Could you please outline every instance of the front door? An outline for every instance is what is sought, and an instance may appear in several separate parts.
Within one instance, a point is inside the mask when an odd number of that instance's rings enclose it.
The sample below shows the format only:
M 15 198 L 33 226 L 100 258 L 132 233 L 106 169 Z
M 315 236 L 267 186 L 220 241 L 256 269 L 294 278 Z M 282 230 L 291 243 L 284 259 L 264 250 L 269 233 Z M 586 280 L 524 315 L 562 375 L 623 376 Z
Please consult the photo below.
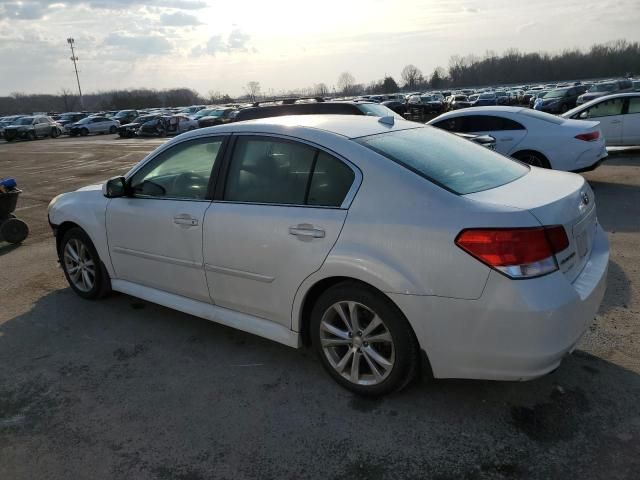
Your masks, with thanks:
M 626 113 L 623 117 L 623 131 L 622 135 L 623 139 L 622 143 L 625 145 L 632 145 L 636 146 L 640 145 L 640 96 L 629 97 Z
M 206 212 L 210 205 L 210 181 L 215 172 L 224 137 L 216 136 L 185 141 L 163 151 L 138 170 L 128 181 L 131 194 L 127 197 L 111 199 L 107 208 L 106 222 L 109 247 L 113 267 L 117 278 L 202 301 L 211 302 L 203 268 L 202 245 L 202 230 Z
M 206 213 L 204 231 L 204 258 L 206 274 L 213 301 L 216 305 L 261 317 L 291 328 L 291 311 L 295 293 L 305 278 L 320 268 L 336 241 L 346 218 L 348 193 L 354 188 L 357 172 L 344 161 L 306 144 L 269 136 L 238 136 L 230 163 L 224 193 Z
M 624 98 L 619 97 L 608 100 L 604 100 L 599 102 L 581 113 L 578 118 L 583 119 L 595 120 L 600 122 L 600 128 L 606 140 L 607 146 L 622 145 L 623 117 Z

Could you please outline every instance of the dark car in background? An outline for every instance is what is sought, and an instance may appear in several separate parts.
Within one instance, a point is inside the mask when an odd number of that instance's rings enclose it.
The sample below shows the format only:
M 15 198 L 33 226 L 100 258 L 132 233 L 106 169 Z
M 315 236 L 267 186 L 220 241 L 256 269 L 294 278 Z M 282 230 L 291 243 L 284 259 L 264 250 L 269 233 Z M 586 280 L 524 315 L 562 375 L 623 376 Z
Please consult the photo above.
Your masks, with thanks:
M 388 108 L 396 113 L 401 116 L 405 114 L 407 110 L 406 107 L 406 102 L 395 100 L 390 100 L 382 102 L 380 104 Z
M 75 123 L 87 117 L 88 114 L 80 112 L 68 112 L 59 115 L 57 121 L 63 129 L 63 133 L 69 134 L 69 127 Z
M 135 137 L 141 125 L 145 123 L 153 120 L 159 117 L 159 114 L 150 114 L 146 115 L 142 115 L 136 118 L 133 122 L 122 125 L 119 126 L 117 130 L 118 135 L 122 138 L 131 138 Z
M 495 93 L 483 93 L 478 96 L 476 101 L 472 103 L 472 107 L 483 106 L 493 106 L 497 105 L 497 98 Z
M 442 113 L 444 110 L 444 103 L 440 95 L 432 94 L 427 94 L 423 95 L 413 95 L 408 98 L 407 103 L 407 109 L 414 113 L 420 113 L 424 114 L 433 113 Z M 417 108 L 421 112 L 414 112 Z
M 242 121 L 270 117 L 290 115 L 330 114 L 347 115 L 393 116 L 401 118 L 398 114 L 383 105 L 372 102 L 364 101 L 338 101 L 334 102 L 301 103 L 254 106 L 238 110 L 234 112 L 233 121 Z
M 198 122 L 198 126 L 201 128 L 225 124 L 232 121 L 232 113 L 237 109 L 229 107 L 222 107 L 218 108 L 204 109 L 198 112 L 192 118 Z
M 116 114 L 112 116 L 107 117 L 118 121 L 120 125 L 127 124 L 133 122 L 136 118 L 140 116 L 140 113 L 136 110 L 119 110 Z
M 25 115 L 11 115 L 13 116 L 9 116 L 0 118 L 0 137 L 1 139 L 4 135 L 4 129 L 9 126 L 15 123 L 21 118 L 25 117 Z
M 603 96 L 626 91 L 632 91 L 633 87 L 632 81 L 628 79 L 624 79 L 620 80 L 616 80 L 598 83 L 594 84 L 583 94 L 578 97 L 577 105 L 579 105 Z
M 569 87 L 565 88 L 558 88 L 548 92 L 534 104 L 534 109 L 550 113 L 564 113 L 573 108 L 575 108 L 578 97 L 581 93 L 577 87 Z

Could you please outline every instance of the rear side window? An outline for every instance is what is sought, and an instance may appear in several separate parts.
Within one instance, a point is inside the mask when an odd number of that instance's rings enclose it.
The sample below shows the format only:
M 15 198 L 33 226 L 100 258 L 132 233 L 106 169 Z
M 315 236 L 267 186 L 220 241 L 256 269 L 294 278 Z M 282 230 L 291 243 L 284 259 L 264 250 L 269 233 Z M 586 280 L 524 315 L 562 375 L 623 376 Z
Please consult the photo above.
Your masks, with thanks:
M 419 175 L 448 190 L 461 195 L 487 190 L 509 183 L 526 174 L 530 170 L 526 166 L 469 141 L 446 133 L 434 128 L 425 127 L 414 129 L 388 132 L 356 139 L 357 142 L 409 169 Z
M 640 97 L 630 97 L 629 100 L 628 113 L 631 114 L 635 114 L 640 113 Z
M 355 175 L 352 169 L 340 160 L 324 152 L 305 144 L 268 137 L 240 137 L 237 141 L 229 169 L 224 196 L 224 201 L 289 205 L 306 205 L 332 207 L 341 206 L 354 181 Z
M 481 132 L 487 132 L 507 130 L 523 130 L 524 126 L 517 122 L 510 119 L 496 116 L 484 115 L 467 115 L 443 120 L 435 124 L 436 127 L 444 129 L 448 131 L 464 133 Z
M 616 98 L 602 101 L 582 112 L 579 116 L 580 119 L 591 118 L 597 118 L 609 116 L 621 115 L 624 104 L 624 98 Z

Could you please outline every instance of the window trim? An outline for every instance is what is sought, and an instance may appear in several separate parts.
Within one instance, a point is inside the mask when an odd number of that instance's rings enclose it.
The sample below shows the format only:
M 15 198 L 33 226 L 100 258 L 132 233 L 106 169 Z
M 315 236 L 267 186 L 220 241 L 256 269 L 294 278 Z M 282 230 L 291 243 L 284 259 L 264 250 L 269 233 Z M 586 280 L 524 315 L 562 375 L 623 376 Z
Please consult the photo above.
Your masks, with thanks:
M 260 132 L 237 132 L 232 134 L 232 138 L 229 142 L 229 146 L 226 150 L 223 159 L 220 175 L 221 180 L 216 187 L 215 193 L 213 197 L 213 203 L 222 203 L 239 204 L 272 206 L 340 210 L 347 210 L 349 209 L 362 182 L 363 175 L 359 168 L 341 155 L 334 151 L 310 141 L 296 137 L 279 134 Z M 263 138 L 268 137 L 295 144 L 303 144 L 320 151 L 322 151 L 342 162 L 354 172 L 354 179 L 350 188 L 345 196 L 341 205 L 337 207 L 331 206 L 300 204 L 289 204 L 254 202 L 248 202 L 224 200 L 224 192 L 227 184 L 230 164 L 234 154 L 238 138 L 249 137 Z M 314 168 L 319 153 L 315 154 L 313 164 Z M 312 177 L 310 174 L 309 185 Z
M 125 198 L 152 200 L 186 201 L 189 202 L 211 202 L 212 200 L 216 185 L 220 177 L 221 171 L 221 165 L 227 153 L 230 135 L 226 134 L 219 134 L 217 135 L 201 135 L 187 138 L 179 142 L 165 144 L 157 150 L 152 152 L 151 156 L 141 162 L 125 175 L 125 179 L 128 191 L 130 188 L 131 180 L 141 169 L 164 153 L 177 147 L 193 141 L 208 139 L 216 139 L 222 136 L 222 142 L 218 156 L 214 161 L 213 167 L 211 171 L 205 199 L 192 199 L 176 197 L 158 197 L 129 194 Z

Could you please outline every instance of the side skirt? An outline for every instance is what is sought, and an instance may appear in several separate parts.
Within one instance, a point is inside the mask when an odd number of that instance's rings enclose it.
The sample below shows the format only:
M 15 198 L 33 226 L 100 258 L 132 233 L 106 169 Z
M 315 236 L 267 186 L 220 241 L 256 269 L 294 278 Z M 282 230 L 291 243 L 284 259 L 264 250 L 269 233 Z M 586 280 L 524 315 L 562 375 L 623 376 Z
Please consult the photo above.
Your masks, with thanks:
M 272 321 L 184 297 L 123 280 L 112 279 L 112 289 L 136 297 L 173 309 L 243 331 L 298 349 L 301 345 L 300 334 Z

